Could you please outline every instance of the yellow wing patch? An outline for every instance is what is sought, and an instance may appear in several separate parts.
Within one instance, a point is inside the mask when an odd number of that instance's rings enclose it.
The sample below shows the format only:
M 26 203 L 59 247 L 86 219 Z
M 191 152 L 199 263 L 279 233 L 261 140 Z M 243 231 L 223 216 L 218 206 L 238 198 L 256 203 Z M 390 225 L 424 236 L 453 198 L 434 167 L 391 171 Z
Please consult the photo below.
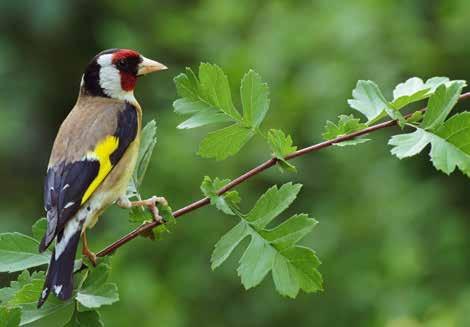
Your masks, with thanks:
M 84 194 L 82 198 L 81 203 L 82 204 L 87 201 L 111 170 L 113 167 L 110 158 L 111 154 L 118 148 L 119 143 L 119 139 L 114 136 L 106 136 L 102 141 L 98 143 L 93 151 L 89 151 L 86 156 L 87 158 L 96 160 L 100 163 L 98 174 L 89 186 Z

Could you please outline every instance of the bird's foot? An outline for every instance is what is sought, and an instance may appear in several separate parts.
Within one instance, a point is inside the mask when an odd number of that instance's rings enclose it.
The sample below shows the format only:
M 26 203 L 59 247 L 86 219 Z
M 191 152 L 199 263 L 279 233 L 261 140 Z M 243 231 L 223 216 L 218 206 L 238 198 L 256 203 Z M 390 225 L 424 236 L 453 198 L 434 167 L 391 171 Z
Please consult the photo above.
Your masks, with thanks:
M 85 231 L 82 235 L 82 243 L 83 241 L 82 250 L 82 254 L 89 259 L 89 261 L 94 265 L 92 266 L 96 266 L 97 262 L 97 258 L 96 254 L 89 249 L 86 236 L 86 235 Z
M 96 266 L 97 262 L 97 258 L 96 254 L 88 249 L 88 247 L 83 247 L 82 252 L 83 255 L 89 259 L 89 261 L 94 265 L 92 266 Z
M 143 206 L 147 207 L 152 214 L 154 220 L 160 223 L 160 224 L 164 223 L 164 219 L 160 216 L 159 211 L 157 207 L 157 203 L 163 206 L 168 206 L 168 201 L 163 197 L 152 196 L 151 198 L 143 200 L 134 201 L 130 201 L 126 198 L 124 199 L 120 199 L 115 203 L 122 208 L 129 209 L 136 206 Z

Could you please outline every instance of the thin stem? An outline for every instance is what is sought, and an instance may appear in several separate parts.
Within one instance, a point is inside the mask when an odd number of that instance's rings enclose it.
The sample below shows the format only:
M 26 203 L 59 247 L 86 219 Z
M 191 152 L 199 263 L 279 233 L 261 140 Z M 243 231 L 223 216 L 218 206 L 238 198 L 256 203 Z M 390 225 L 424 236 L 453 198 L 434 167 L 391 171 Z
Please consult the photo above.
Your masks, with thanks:
M 391 120 L 376 124 L 359 131 L 338 137 L 334 139 L 322 142 L 300 149 L 285 157 L 287 161 L 331 146 L 335 144 L 353 139 L 366 134 L 397 125 L 397 120 Z M 154 221 L 142 225 L 119 239 L 97 253 L 97 256 L 103 257 L 112 253 L 117 249 L 138 236 L 142 233 L 149 231 L 162 223 Z M 218 194 L 221 195 L 232 189 L 256 175 L 277 164 L 277 158 L 272 158 L 245 173 L 232 181 L 218 191 Z M 190 204 L 172 213 L 177 218 L 207 205 L 210 203 L 209 198 L 205 197 Z M 459 101 L 470 99 L 470 92 L 462 94 L 459 98 Z M 413 114 L 411 113 L 404 117 L 407 118 Z M 418 110 L 423 112 L 427 109 Z

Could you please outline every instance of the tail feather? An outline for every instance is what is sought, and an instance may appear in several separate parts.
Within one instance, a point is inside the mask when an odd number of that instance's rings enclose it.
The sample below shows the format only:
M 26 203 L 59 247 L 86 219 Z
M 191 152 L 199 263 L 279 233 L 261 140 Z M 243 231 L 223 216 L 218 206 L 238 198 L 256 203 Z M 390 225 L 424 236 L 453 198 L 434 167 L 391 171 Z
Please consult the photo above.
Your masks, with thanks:
M 67 300 L 72 296 L 73 286 L 73 275 L 74 261 L 80 237 L 80 229 L 73 231 L 72 235 L 68 237 L 61 233 L 57 237 L 58 241 L 56 247 L 53 251 L 42 292 L 38 301 L 37 307 L 40 308 L 45 302 L 51 291 L 61 300 Z M 66 227 L 65 233 L 67 233 L 67 229 Z

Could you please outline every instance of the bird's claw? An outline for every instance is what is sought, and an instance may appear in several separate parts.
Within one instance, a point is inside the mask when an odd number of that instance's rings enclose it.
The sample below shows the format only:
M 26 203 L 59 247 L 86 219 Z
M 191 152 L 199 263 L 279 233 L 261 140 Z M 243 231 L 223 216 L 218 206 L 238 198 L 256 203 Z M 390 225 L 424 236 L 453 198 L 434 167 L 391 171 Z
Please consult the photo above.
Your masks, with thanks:
M 82 252 L 82 254 L 86 257 L 87 257 L 94 267 L 96 266 L 97 262 L 97 258 L 96 254 L 91 251 L 87 248 L 86 249 L 84 248 Z

